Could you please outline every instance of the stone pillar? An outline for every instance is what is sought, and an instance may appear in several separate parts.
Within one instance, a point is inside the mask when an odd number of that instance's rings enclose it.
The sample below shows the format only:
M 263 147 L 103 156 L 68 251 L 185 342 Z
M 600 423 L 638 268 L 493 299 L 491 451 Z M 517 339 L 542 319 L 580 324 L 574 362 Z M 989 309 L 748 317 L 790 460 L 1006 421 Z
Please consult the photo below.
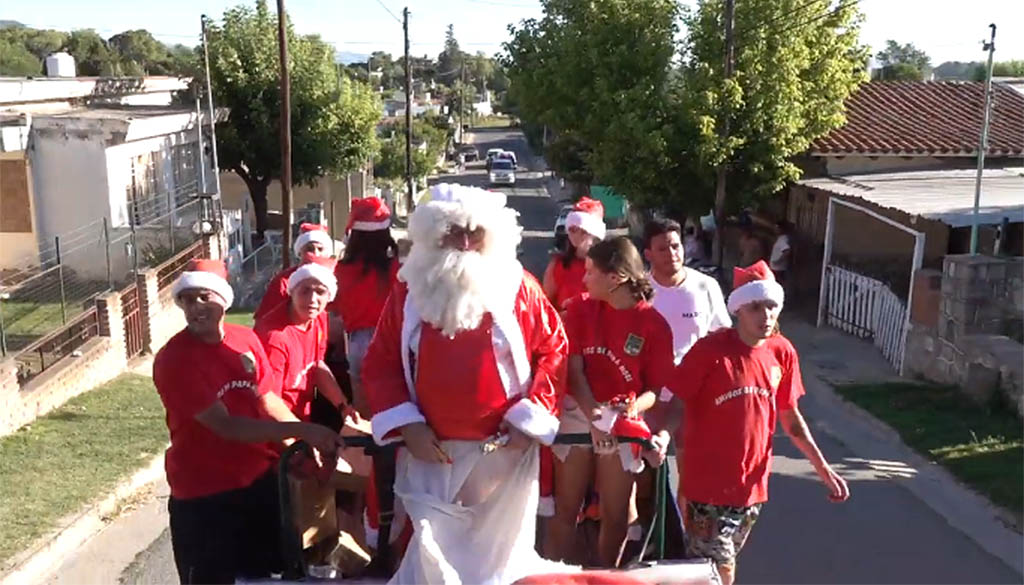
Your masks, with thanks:
M 99 329 L 99 335 L 111 338 L 111 350 L 119 363 L 127 364 L 127 355 L 122 301 L 119 292 L 110 292 L 99 296 L 95 301 L 98 315 Z
M 143 352 L 154 353 L 160 348 L 154 346 L 154 323 L 161 309 L 159 297 L 158 276 L 157 269 L 142 269 L 137 276 L 137 281 L 143 336 Z
M 17 418 L 21 408 L 20 384 L 17 377 L 18 369 L 18 363 L 14 358 L 0 358 L 0 437 L 16 429 L 22 422 Z
M 923 269 L 916 272 L 913 284 L 913 301 L 910 309 L 912 322 L 934 329 L 938 327 L 940 305 L 942 294 L 941 288 L 942 280 L 942 272 L 934 269 Z

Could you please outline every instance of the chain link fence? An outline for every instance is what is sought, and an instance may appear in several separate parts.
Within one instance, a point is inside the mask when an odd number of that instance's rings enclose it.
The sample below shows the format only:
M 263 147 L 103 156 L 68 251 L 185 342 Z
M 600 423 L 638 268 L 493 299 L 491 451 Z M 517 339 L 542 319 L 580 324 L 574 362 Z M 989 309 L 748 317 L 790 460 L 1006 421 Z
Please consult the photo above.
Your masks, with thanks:
M 138 270 L 159 265 L 200 239 L 204 221 L 216 226 L 214 203 L 209 197 L 196 197 L 195 187 L 186 187 L 143 200 L 128 202 L 116 228 L 106 218 L 89 223 L 54 238 L 53 242 L 41 245 L 38 262 L 19 269 L 5 271 L 0 277 L 0 356 L 13 355 L 30 348 L 33 344 L 73 322 L 78 317 L 93 307 L 95 298 L 101 293 L 120 289 L 135 281 Z

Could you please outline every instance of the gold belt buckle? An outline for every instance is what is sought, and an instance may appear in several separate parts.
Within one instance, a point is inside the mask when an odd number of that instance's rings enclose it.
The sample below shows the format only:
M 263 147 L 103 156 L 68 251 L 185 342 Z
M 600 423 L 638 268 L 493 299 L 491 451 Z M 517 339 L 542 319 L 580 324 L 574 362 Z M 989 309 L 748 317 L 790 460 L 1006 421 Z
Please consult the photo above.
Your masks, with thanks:
M 481 448 L 484 453 L 490 453 L 495 451 L 498 449 L 507 445 L 509 441 L 509 435 L 507 434 L 499 433 L 488 439 L 482 444 Z

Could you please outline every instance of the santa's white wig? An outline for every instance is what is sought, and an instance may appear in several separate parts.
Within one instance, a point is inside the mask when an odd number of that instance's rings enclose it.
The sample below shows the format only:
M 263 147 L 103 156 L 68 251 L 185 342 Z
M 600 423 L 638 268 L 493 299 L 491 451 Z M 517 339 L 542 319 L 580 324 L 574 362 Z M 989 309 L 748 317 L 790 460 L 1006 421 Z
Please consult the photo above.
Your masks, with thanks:
M 511 307 L 523 277 L 522 268 L 516 257 L 516 250 L 521 240 L 522 229 L 518 223 L 516 211 L 506 207 L 507 197 L 502 193 L 454 184 L 438 184 L 430 189 L 429 200 L 420 203 L 410 217 L 408 232 L 413 247 L 399 274 L 399 278 L 408 284 L 411 299 L 423 320 L 441 329 L 447 335 L 477 326 L 485 312 L 505 309 Z M 484 228 L 484 242 L 480 252 L 462 251 L 443 248 L 442 241 L 452 225 L 469 229 Z

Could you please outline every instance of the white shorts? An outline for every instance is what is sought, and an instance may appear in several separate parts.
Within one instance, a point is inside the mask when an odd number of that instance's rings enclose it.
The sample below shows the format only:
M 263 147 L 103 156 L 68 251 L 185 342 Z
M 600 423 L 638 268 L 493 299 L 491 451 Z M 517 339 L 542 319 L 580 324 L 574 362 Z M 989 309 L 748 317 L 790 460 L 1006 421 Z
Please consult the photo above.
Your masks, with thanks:
M 560 418 L 559 434 L 578 433 L 590 434 L 591 424 L 576 401 L 570 396 L 564 396 L 562 402 L 562 411 Z M 617 450 L 624 471 L 632 473 L 640 473 L 644 468 L 644 461 L 642 457 L 634 456 L 632 445 L 623 443 L 618 445 Z M 559 461 L 564 462 L 568 456 L 571 448 L 593 449 L 592 443 L 583 445 L 568 445 L 556 444 L 551 446 L 552 453 Z

